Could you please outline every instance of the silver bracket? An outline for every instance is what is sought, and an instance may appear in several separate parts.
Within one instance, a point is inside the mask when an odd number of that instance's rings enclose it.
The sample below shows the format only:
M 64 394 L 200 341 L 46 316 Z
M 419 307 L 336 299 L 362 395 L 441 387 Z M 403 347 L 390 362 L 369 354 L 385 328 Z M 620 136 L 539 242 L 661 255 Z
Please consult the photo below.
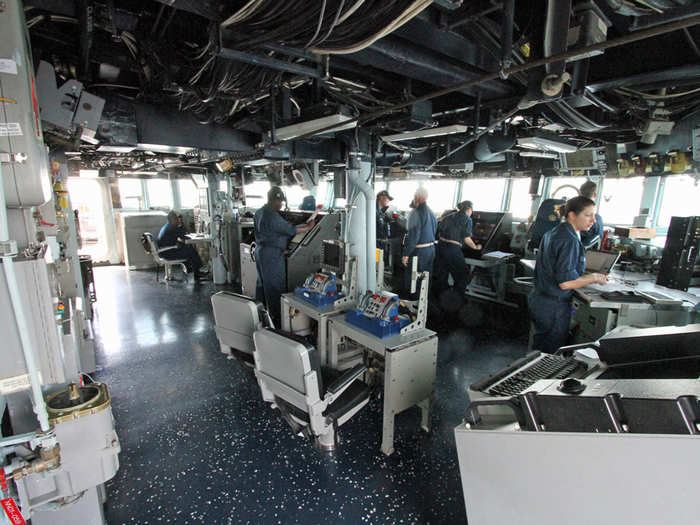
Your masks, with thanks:
M 18 255 L 18 249 L 16 241 L 9 240 L 7 241 L 0 241 L 0 257 L 12 257 Z

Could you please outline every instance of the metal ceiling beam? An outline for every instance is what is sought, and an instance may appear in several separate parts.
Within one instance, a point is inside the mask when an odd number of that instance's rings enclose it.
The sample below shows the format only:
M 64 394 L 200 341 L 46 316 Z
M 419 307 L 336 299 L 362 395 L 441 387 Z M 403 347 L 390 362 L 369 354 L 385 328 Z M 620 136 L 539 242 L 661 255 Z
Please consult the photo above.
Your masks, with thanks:
M 400 110 L 419 102 L 430 100 L 472 87 L 479 86 L 485 83 L 499 78 L 502 73 L 509 75 L 526 71 L 560 61 L 574 61 L 592 53 L 630 44 L 639 41 L 700 24 L 700 15 L 688 19 L 645 30 L 569 51 L 547 58 L 538 59 L 511 67 L 502 72 L 488 73 L 476 79 L 458 84 L 418 97 L 414 97 L 408 100 L 380 110 L 362 115 L 347 122 L 357 122 L 359 126 Z M 334 128 L 330 126 L 326 129 L 317 130 L 313 134 L 320 134 Z M 306 134 L 295 138 L 295 140 L 306 138 L 312 134 Z
M 377 42 L 367 49 L 351 55 L 347 55 L 348 59 L 389 71 L 400 71 L 404 76 L 437 86 L 446 86 L 459 82 L 466 82 L 480 77 L 483 73 L 471 71 L 460 65 L 458 61 L 396 38 L 387 37 Z M 480 89 L 492 98 L 509 94 L 513 91 L 505 84 L 498 80 L 483 85 Z M 464 93 L 474 96 L 476 92 L 472 89 L 464 89 Z
M 618 88 L 624 86 L 641 86 L 648 84 L 659 82 L 666 82 L 671 83 L 675 81 L 686 80 L 690 78 L 696 78 L 700 77 L 700 64 L 684 66 L 664 70 L 642 73 L 634 75 L 596 82 L 586 85 L 586 91 L 594 92 L 603 91 Z
M 635 17 L 630 27 L 631 32 L 658 26 L 667 23 L 683 20 L 700 14 L 700 7 L 696 5 L 686 7 L 682 7 L 666 10 L 664 13 L 658 14 Z
M 313 78 L 321 78 L 322 76 L 319 70 L 292 62 L 288 62 L 270 57 L 265 55 L 259 55 L 227 48 L 221 48 L 219 52 L 219 56 L 229 59 L 291 73 Z

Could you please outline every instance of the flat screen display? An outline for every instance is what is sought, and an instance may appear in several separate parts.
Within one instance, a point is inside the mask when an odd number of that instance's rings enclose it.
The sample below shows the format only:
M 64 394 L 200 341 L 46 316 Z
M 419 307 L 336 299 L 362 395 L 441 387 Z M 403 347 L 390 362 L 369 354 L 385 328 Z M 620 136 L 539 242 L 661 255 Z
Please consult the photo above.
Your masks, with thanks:
M 585 271 L 588 273 L 602 273 L 606 274 L 610 272 L 620 256 L 620 252 L 610 252 L 604 251 L 588 250 L 586 253 L 586 267 Z
M 343 250 L 341 246 L 337 244 L 329 242 L 323 242 L 323 258 L 322 265 L 335 268 L 341 268 L 342 260 L 342 254 Z

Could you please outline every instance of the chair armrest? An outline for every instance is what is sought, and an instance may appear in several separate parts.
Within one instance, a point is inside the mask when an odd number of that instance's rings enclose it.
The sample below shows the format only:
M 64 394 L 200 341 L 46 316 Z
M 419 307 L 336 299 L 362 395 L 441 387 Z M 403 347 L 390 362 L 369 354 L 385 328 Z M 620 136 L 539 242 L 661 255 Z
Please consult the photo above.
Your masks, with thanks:
M 326 392 L 324 398 L 330 395 L 331 397 L 335 398 L 345 390 L 354 381 L 367 371 L 367 367 L 363 364 L 359 364 L 342 374 L 339 378 L 334 381 L 326 388 Z
M 158 254 L 163 253 L 170 250 L 177 249 L 177 246 L 167 246 L 169 247 L 159 248 L 157 251 Z

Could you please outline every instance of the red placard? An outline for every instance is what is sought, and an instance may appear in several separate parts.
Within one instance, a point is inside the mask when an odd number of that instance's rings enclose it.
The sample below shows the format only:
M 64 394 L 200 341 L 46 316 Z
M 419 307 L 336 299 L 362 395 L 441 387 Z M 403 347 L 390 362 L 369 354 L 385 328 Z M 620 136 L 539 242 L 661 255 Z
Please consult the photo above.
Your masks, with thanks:
M 8 518 L 13 525 L 27 525 L 15 502 L 13 498 L 9 498 L 0 500 L 0 504 L 1 504 Z

